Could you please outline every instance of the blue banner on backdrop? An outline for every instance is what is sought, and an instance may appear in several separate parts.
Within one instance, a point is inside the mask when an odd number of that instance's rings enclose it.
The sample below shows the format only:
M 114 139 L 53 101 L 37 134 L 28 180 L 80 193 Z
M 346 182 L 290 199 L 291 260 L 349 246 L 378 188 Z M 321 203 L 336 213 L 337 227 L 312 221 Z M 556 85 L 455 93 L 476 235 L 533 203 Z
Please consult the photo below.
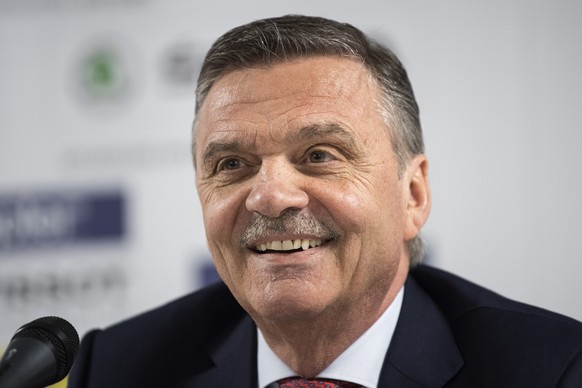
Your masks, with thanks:
M 4 195 L 0 194 L 0 252 L 68 245 L 88 242 L 119 241 L 124 238 L 126 231 L 125 209 L 126 205 L 124 197 L 120 191 L 106 192 L 64 192 L 14 194 Z

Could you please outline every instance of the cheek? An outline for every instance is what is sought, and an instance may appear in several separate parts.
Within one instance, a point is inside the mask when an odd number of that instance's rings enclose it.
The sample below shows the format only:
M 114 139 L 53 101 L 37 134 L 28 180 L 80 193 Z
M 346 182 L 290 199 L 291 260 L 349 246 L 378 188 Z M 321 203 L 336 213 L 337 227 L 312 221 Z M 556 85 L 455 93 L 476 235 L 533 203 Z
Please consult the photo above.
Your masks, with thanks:
M 364 252 L 370 252 L 371 256 L 394 257 L 398 256 L 403 244 L 404 212 L 401 197 L 400 184 L 390 184 L 376 180 L 373 184 L 351 186 L 343 190 L 335 190 L 329 195 L 333 194 L 326 205 L 327 211 L 344 232 L 346 238 L 344 248 L 352 255 L 360 256 Z
M 245 198 L 244 191 L 231 191 L 229 192 L 222 191 L 210 193 L 206 192 L 200 195 L 205 228 L 209 245 L 212 247 L 229 248 L 232 244 L 232 237 L 237 227 L 237 222 L 239 226 L 243 221 L 239 215 L 242 213 L 240 209 L 244 209 Z
M 225 283 L 230 287 L 237 283 L 238 276 L 243 272 L 241 266 L 245 264 L 240 259 L 240 250 L 236 236 L 237 225 L 241 224 L 240 207 L 243 196 L 239 195 L 234 191 L 226 195 L 220 195 L 216 193 L 202 197 L 202 209 L 208 246 L 214 263 L 218 273 Z
M 394 217 L 393 211 L 398 207 L 394 205 L 400 202 L 394 189 L 389 187 L 386 183 L 379 180 L 367 181 L 363 182 L 356 178 L 350 181 L 346 181 L 339 185 L 334 185 L 324 190 L 320 187 L 316 196 L 318 201 L 338 224 L 341 224 L 345 232 L 358 232 L 375 228 L 380 224 L 386 221 L 386 217 Z

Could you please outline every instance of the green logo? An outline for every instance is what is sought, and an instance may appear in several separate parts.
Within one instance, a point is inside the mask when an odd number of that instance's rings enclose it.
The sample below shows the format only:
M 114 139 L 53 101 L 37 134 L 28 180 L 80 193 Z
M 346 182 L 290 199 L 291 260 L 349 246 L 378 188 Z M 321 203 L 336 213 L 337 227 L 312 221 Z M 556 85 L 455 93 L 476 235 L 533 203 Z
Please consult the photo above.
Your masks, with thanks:
M 113 100 L 121 98 L 127 94 L 128 88 L 128 82 L 123 63 L 119 55 L 112 49 L 102 48 L 92 52 L 86 57 L 81 66 L 81 82 L 85 95 L 91 99 L 96 100 Z

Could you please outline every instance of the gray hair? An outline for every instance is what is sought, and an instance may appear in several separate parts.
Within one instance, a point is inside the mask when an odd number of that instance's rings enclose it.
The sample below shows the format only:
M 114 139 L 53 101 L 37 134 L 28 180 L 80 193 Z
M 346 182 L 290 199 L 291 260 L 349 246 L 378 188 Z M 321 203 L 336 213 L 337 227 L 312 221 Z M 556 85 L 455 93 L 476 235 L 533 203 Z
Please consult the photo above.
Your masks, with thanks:
M 363 32 L 351 25 L 323 18 L 297 15 L 290 15 L 281 17 L 260 20 L 234 28 L 219 38 L 212 46 L 205 57 L 198 80 L 196 91 L 196 118 L 213 84 L 227 73 L 237 70 L 262 67 L 267 68 L 276 64 L 297 59 L 319 56 L 338 56 L 357 61 L 364 65 L 380 87 L 381 92 L 378 103 L 379 112 L 390 132 L 393 152 L 397 161 L 400 176 L 413 155 L 424 153 L 424 145 L 418 107 L 406 71 L 394 53 L 384 46 L 366 36 Z M 419 263 L 425 253 L 420 235 L 407 242 L 407 247 L 411 265 Z M 194 132 L 192 149 L 194 152 L 196 137 Z M 193 131 L 197 123 L 195 118 Z

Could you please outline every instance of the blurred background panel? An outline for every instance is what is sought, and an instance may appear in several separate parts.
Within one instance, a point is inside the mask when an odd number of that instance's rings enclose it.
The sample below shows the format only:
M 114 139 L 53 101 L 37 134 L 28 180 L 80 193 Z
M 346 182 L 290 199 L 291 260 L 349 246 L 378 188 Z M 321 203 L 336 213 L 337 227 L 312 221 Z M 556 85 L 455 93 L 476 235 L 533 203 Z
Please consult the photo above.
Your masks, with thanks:
M 17 327 L 42 315 L 60 315 L 71 321 L 82 335 L 92 327 L 105 326 L 217 280 L 207 249 L 190 156 L 190 128 L 193 118 L 195 81 L 202 57 L 214 39 L 232 27 L 264 17 L 295 13 L 325 16 L 353 24 L 393 48 L 407 67 L 420 104 L 429 158 L 434 201 L 432 214 L 423 234 L 429 248 L 427 261 L 516 299 L 582 319 L 582 262 L 578 243 L 582 210 L 580 99 L 582 87 L 582 52 L 580 48 L 582 3 L 572 0 L 556 2 L 525 0 L 377 1 L 341 3 L 334 1 L 247 1 L 195 2 L 184 0 L 48 0 L 0 0 L 0 346 L 7 344 Z

